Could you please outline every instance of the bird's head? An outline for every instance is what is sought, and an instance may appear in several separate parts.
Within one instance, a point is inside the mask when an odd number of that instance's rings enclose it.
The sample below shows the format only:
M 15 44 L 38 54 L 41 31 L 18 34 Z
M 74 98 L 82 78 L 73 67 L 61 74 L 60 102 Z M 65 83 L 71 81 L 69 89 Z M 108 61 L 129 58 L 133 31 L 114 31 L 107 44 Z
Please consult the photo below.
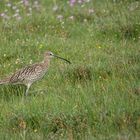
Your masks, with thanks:
M 45 59 L 50 59 L 54 57 L 65 61 L 69 63 L 70 64 L 72 63 L 66 59 L 59 56 L 55 55 L 50 51 L 46 51 L 44 55 L 45 57 Z
M 46 51 L 44 54 L 44 57 L 47 59 L 51 58 L 55 55 L 50 51 Z

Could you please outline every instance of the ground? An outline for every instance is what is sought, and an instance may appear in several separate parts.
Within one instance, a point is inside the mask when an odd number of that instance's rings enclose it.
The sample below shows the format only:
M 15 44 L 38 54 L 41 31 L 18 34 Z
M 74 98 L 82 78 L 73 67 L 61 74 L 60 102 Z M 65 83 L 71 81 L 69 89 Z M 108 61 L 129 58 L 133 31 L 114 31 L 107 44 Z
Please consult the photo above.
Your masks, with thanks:
M 140 46 L 140 20 L 139 16 L 140 10 L 140 2 L 136 0 L 104 0 L 100 1 L 96 0 L 90 0 L 78 1 L 74 3 L 70 3 L 66 0 L 58 1 L 60 0 L 24 1 L 20 1 L 16 0 L 12 2 L 5 0 L 1 0 L 0 5 L 0 80 L 18 69 L 30 64 L 43 61 L 43 54 L 47 49 L 54 53 L 71 61 L 70 65 L 57 59 L 53 59 L 48 72 L 43 79 L 33 84 L 29 92 L 29 96 L 24 98 L 25 87 L 22 85 L 0 85 L 0 105 L 1 109 L 0 118 L 0 137 L 7 140 L 11 139 L 15 140 L 24 139 L 34 140 L 53 139 L 64 139 L 73 140 L 77 139 L 90 140 L 138 140 L 140 136 Z

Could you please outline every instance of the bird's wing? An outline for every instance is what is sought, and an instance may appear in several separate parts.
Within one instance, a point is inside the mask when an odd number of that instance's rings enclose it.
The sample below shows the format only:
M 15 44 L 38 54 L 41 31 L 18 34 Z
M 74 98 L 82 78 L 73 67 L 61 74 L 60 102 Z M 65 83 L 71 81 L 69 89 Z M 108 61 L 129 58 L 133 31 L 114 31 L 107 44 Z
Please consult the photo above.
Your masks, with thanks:
M 33 76 L 35 72 L 37 67 L 41 67 L 40 66 L 39 64 L 33 64 L 35 65 L 31 65 L 21 69 L 16 72 L 12 75 L 10 79 L 10 83 L 20 83 L 27 79 L 28 77 L 29 79 L 32 74 Z

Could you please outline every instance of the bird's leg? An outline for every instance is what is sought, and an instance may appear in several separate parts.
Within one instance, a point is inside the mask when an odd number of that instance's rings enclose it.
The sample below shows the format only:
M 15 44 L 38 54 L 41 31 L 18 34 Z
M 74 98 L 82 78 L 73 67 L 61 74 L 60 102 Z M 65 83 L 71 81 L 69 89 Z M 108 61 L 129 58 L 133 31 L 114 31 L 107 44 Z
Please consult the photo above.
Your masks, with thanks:
M 29 89 L 31 85 L 32 84 L 27 84 L 26 93 L 25 91 L 25 96 L 29 95 L 28 94 Z

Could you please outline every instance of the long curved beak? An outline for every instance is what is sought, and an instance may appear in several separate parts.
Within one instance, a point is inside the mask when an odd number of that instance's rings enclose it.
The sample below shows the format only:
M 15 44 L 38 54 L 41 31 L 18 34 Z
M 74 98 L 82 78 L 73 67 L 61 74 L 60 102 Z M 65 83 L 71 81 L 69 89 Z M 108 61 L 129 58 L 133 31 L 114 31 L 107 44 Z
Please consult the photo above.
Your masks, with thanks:
M 70 64 L 72 63 L 68 60 L 59 56 L 53 54 L 54 57 L 58 58 L 67 62 Z

